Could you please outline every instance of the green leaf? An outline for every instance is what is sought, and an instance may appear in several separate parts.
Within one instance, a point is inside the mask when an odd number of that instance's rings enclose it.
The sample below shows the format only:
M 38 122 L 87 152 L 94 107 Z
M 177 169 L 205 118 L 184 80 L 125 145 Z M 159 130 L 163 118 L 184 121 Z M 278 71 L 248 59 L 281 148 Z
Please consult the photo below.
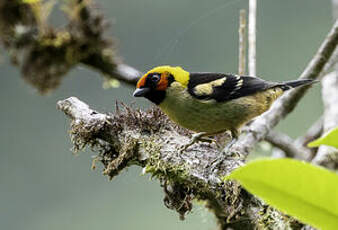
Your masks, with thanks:
M 308 144 L 308 147 L 317 147 L 321 145 L 328 145 L 333 147 L 338 148 L 338 127 L 331 130 L 325 135 L 316 140 L 313 141 Z
M 22 2 L 28 4 L 33 4 L 38 3 L 41 1 L 39 0 L 22 0 Z
M 235 170 L 228 176 L 224 179 L 237 179 L 245 189 L 263 199 L 269 204 L 289 215 L 293 216 L 303 222 L 324 230 L 334 230 L 338 229 L 338 175 L 323 168 L 319 167 L 303 162 L 290 159 L 268 159 L 250 162 L 246 165 Z

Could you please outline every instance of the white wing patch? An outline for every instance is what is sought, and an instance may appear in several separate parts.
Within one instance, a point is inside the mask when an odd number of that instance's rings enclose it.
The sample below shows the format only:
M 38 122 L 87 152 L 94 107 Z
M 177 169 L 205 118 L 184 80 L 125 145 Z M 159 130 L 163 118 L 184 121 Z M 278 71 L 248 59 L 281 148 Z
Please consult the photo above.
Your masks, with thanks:
M 242 87 L 243 83 L 243 79 L 240 79 L 240 76 L 239 78 L 235 77 L 239 80 L 238 81 L 234 89 L 233 88 L 233 92 L 232 90 L 230 94 L 233 94 Z

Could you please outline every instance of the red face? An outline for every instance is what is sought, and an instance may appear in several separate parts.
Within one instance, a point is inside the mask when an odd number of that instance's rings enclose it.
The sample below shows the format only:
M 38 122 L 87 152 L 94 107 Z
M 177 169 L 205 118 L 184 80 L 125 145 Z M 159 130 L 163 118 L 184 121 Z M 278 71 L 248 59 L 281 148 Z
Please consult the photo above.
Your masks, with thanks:
M 150 73 L 146 75 L 145 75 L 139 80 L 137 84 L 137 88 L 151 88 L 155 90 L 166 90 L 166 89 L 168 86 L 168 77 L 171 75 L 167 72 L 162 73 L 158 73 L 154 72 L 156 73 Z
M 163 101 L 163 100 L 165 96 L 165 92 L 168 87 L 174 80 L 173 76 L 168 72 L 159 73 L 157 72 L 152 72 L 154 73 L 149 73 L 145 75 L 138 81 L 137 85 L 137 89 L 135 90 L 133 95 L 136 97 L 145 97 L 151 101 L 157 104 L 158 104 Z

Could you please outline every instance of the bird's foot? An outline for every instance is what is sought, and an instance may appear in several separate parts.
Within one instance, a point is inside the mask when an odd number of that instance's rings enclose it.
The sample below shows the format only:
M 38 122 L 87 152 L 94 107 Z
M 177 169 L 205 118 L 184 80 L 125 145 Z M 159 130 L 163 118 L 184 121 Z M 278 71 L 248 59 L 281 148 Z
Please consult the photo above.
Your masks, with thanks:
M 201 132 L 199 133 L 192 134 L 192 137 L 189 143 L 185 145 L 184 145 L 180 148 L 179 153 L 181 153 L 187 149 L 189 147 L 198 142 L 204 142 L 211 143 L 215 141 L 214 139 L 204 136 L 206 135 L 206 132 Z
M 233 145 L 237 140 L 237 138 L 233 138 L 227 145 L 222 152 L 222 154 L 220 155 L 214 160 L 209 164 L 209 167 L 211 167 L 211 171 L 215 171 L 213 170 L 218 167 L 219 164 L 223 162 L 223 160 L 227 157 L 223 155 L 226 155 L 229 150 L 230 150 Z

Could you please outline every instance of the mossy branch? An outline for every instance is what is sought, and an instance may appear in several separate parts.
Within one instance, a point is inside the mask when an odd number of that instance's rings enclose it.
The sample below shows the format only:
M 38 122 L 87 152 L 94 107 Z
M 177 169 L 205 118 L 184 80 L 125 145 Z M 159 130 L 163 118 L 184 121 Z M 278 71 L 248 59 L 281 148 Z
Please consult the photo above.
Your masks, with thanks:
M 193 199 L 206 201 L 206 206 L 214 212 L 222 229 L 232 228 L 237 229 L 256 229 L 262 227 L 284 226 L 285 228 L 297 222 L 293 219 L 284 215 L 273 209 L 266 207 L 262 202 L 246 192 L 237 184 L 233 182 L 224 183 L 219 179 L 244 163 L 244 159 L 237 156 L 229 157 L 215 168 L 211 167 L 212 163 L 219 158 L 220 151 L 215 144 L 195 144 L 183 153 L 179 153 L 178 149 L 184 144 L 189 143 L 190 133 L 174 124 L 157 108 L 153 108 L 145 112 L 140 110 L 133 109 L 123 104 L 118 105 L 115 114 L 103 114 L 91 109 L 88 105 L 76 98 L 72 97 L 58 102 L 58 108 L 71 118 L 71 139 L 74 145 L 75 152 L 87 147 L 91 148 L 98 154 L 94 160 L 94 167 L 97 162 L 101 162 L 104 168 L 102 173 L 111 179 L 128 166 L 135 165 L 142 167 L 144 172 L 149 174 L 153 177 L 159 179 L 164 189 L 165 194 L 164 203 L 168 208 L 176 210 L 182 220 L 185 214 L 191 210 Z

